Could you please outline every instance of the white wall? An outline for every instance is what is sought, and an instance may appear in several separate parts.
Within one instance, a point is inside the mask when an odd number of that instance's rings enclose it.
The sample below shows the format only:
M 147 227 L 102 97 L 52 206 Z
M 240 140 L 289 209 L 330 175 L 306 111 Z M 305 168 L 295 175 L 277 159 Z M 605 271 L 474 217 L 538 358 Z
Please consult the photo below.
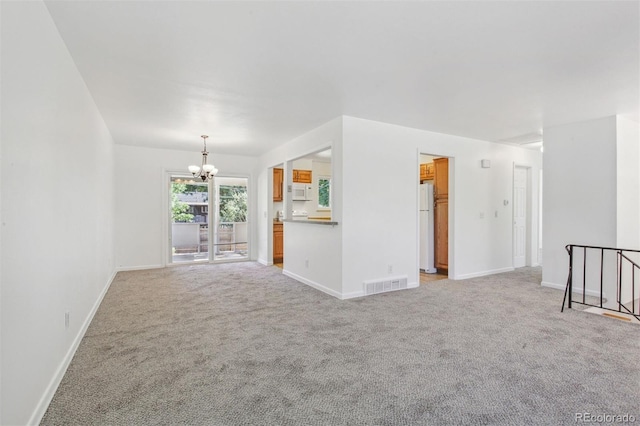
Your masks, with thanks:
M 569 244 L 578 244 L 596 246 L 615 247 L 617 241 L 616 217 L 617 213 L 616 116 L 553 127 L 544 129 L 544 174 L 543 207 L 544 227 L 543 231 L 544 251 L 543 285 L 565 288 L 568 271 L 568 256 L 564 247 Z
M 616 128 L 617 150 L 616 154 L 617 190 L 617 214 L 616 218 L 617 226 L 617 247 L 640 250 L 640 135 L 638 123 L 619 116 L 616 119 Z
M 418 231 L 417 226 L 417 189 L 419 173 L 416 146 L 406 139 L 402 133 L 404 129 L 398 127 L 376 122 L 344 117 L 343 170 L 343 266 L 343 294 L 362 295 L 364 281 L 393 276 L 407 275 L 409 284 L 417 284 L 416 252 Z M 393 272 L 387 272 L 390 264 Z
M 326 292 L 333 294 L 341 288 L 340 273 L 342 266 L 341 224 L 333 228 L 328 225 L 284 223 L 284 272 Z M 263 155 L 260 159 L 258 180 L 266 182 L 266 186 L 260 185 L 258 197 L 269 201 L 272 196 L 269 188 L 272 184 L 271 172 L 270 168 L 324 149 L 331 147 L 333 158 L 332 165 L 334 184 L 332 188 L 334 204 L 332 214 L 333 221 L 341 222 L 342 202 L 342 118 L 339 117 Z M 272 227 L 273 219 L 272 203 L 261 204 L 265 210 L 259 211 L 258 233 L 259 237 L 258 258 L 264 264 L 271 262 Z M 285 182 L 284 205 L 292 206 Z M 285 177 L 288 171 L 285 164 Z M 309 267 L 305 266 L 308 259 Z
M 120 270 L 161 267 L 166 265 L 168 258 L 168 233 L 169 211 L 167 171 L 176 172 L 188 172 L 187 167 L 200 159 L 201 153 L 194 151 L 183 151 L 116 145 L 115 152 L 116 198 L 116 217 L 115 227 L 116 267 Z M 210 153 L 210 159 L 219 171 L 218 176 L 249 176 L 250 223 L 256 219 L 256 186 L 253 177 L 257 161 L 256 157 L 220 155 L 214 153 Z M 256 234 L 251 233 L 251 260 L 256 258 L 257 248 L 255 244 Z
M 1 92 L 2 114 L 2 185 L 1 332 L 2 343 L 0 423 L 4 425 L 36 424 L 43 414 L 96 308 L 113 277 L 114 265 L 113 229 L 114 225 L 113 141 L 43 2 L 2 2 L 2 81 Z M 70 312 L 70 326 L 65 330 L 65 312 Z
M 285 224 L 285 273 L 341 298 L 362 296 L 363 281 L 406 274 L 410 285 L 418 284 L 418 190 L 420 153 L 427 153 L 450 158 L 450 204 L 451 208 L 450 277 L 458 279 L 512 270 L 512 211 L 513 171 L 515 164 L 529 167 L 531 171 L 531 222 L 530 265 L 538 265 L 538 233 L 539 175 L 542 164 L 541 153 L 533 150 L 414 129 L 344 116 L 336 119 L 264 155 L 260 160 L 260 173 L 269 183 L 262 188 L 259 197 L 269 197 L 268 188 L 271 183 L 268 168 L 327 147 L 329 141 L 333 141 L 332 164 L 333 201 L 332 220 L 341 223 L 335 228 L 319 225 Z M 263 236 L 260 242 L 260 260 L 268 264 L 272 211 L 260 211 L 259 235 Z M 480 168 L 480 159 L 491 159 L 491 169 Z M 339 278 L 332 276 L 333 271 L 341 271 Z
M 511 203 L 504 207 L 503 200 L 512 200 L 513 167 L 515 163 L 531 167 L 533 176 L 537 176 L 541 166 L 541 154 L 537 151 L 348 117 L 344 117 L 343 246 L 343 293 L 353 295 L 362 292 L 362 281 L 390 276 L 407 275 L 409 284 L 418 282 L 418 218 L 417 208 L 419 169 L 419 152 L 450 157 L 450 223 L 453 228 L 453 236 L 450 240 L 450 276 L 457 279 L 509 270 L 512 268 L 512 238 Z M 533 236 L 537 233 L 538 183 L 532 178 L 532 212 Z M 491 159 L 491 168 L 483 170 L 480 166 L 480 159 Z M 531 252 L 537 253 L 538 240 L 532 237 Z M 390 264 L 393 272 L 387 272 Z

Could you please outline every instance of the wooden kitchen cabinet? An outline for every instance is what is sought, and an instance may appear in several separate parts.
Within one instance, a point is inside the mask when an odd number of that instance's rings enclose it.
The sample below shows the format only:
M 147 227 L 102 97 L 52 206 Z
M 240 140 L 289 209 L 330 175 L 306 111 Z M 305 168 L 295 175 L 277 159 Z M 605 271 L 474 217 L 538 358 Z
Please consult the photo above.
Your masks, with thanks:
M 427 163 L 426 166 L 426 180 L 433 180 L 435 175 L 435 168 L 434 163 Z
M 434 163 L 422 163 L 424 164 L 420 164 L 420 181 L 431 180 L 433 180 L 435 172 L 434 171 Z
M 435 206 L 434 225 L 435 229 L 434 236 L 434 261 L 436 269 L 448 269 L 448 199 L 435 200 Z
M 293 182 L 296 183 L 306 183 L 311 184 L 312 182 L 312 171 L 310 170 L 298 170 L 294 169 L 293 172 Z
M 273 168 L 273 201 L 283 201 L 283 169 L 277 168 Z
M 273 263 L 282 263 L 283 261 L 284 248 L 283 243 L 283 223 L 273 223 Z
M 434 201 L 435 205 L 434 212 L 434 248 L 435 266 L 439 269 L 448 269 L 448 179 L 449 175 L 448 170 L 448 158 L 438 158 L 434 160 Z
M 448 158 L 438 158 L 434 160 L 434 188 L 435 198 L 448 198 Z

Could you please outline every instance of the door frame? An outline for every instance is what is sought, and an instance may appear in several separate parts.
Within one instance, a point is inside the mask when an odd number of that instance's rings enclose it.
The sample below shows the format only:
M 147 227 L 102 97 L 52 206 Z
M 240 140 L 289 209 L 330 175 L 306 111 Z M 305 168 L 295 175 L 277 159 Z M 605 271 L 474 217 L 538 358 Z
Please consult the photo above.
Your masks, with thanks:
M 245 258 L 235 259 L 215 260 L 215 256 L 212 256 L 213 251 L 214 233 L 211 218 L 218 214 L 216 209 L 215 198 L 215 178 L 209 182 L 208 188 L 209 200 L 209 218 L 208 247 L 209 259 L 195 262 L 195 263 L 225 263 L 247 261 L 251 261 L 252 245 L 252 230 L 251 225 L 253 218 L 253 212 L 251 200 L 252 194 L 251 176 L 247 174 L 226 173 L 218 177 L 239 178 L 245 178 L 247 181 L 247 255 Z M 191 175 L 183 170 L 173 170 L 163 169 L 162 187 L 163 217 L 162 233 L 163 237 L 162 249 L 164 253 L 162 267 L 168 267 L 186 265 L 193 265 L 194 262 L 173 262 L 173 257 L 170 250 L 172 234 L 171 225 L 171 200 L 169 196 L 171 181 L 171 176 L 183 176 L 186 178 L 192 178 Z
M 455 157 L 451 155 L 429 153 L 425 150 L 418 148 L 416 151 L 415 179 L 414 177 L 416 196 L 415 200 L 416 222 L 417 235 L 419 235 L 420 225 L 419 203 L 420 201 L 420 167 L 421 155 L 426 155 L 441 158 L 448 158 L 448 201 L 449 205 L 448 212 L 448 279 L 456 279 L 455 268 L 455 207 Z M 420 239 L 416 237 L 416 248 L 415 252 L 417 271 L 417 282 L 420 283 Z M 434 242 L 434 251 L 435 249 L 435 240 Z
M 515 210 L 515 179 L 516 169 L 523 169 L 526 171 L 525 198 L 526 203 L 525 212 L 525 266 L 533 266 L 532 239 L 532 209 L 533 205 L 532 194 L 532 174 L 533 166 L 526 164 L 517 163 L 513 162 L 512 179 L 512 197 L 511 220 L 511 225 L 512 267 L 515 267 L 515 235 L 514 230 Z
M 211 259 L 191 262 L 174 262 L 170 248 L 172 247 L 171 209 L 171 199 L 169 195 L 171 187 L 171 176 L 182 176 L 186 179 L 192 179 L 193 177 L 188 171 L 180 170 L 174 170 L 166 169 L 163 172 L 162 187 L 162 200 L 164 207 L 163 224 L 162 231 L 163 239 L 162 249 L 164 253 L 162 267 L 171 267 L 176 266 L 209 263 Z M 209 200 L 211 200 L 211 185 L 208 185 Z M 208 249 L 210 254 L 211 246 L 211 239 L 209 238 L 209 245 Z
M 213 216 L 214 224 L 219 213 L 217 204 L 215 204 L 216 197 L 215 196 L 215 179 L 220 178 L 242 178 L 246 179 L 247 183 L 247 254 L 245 258 L 215 259 L 214 247 L 215 235 L 215 226 L 209 226 L 209 245 L 210 257 L 208 263 L 226 263 L 250 261 L 251 257 L 252 243 L 251 244 L 252 229 L 251 225 L 253 217 L 253 212 L 251 200 L 252 193 L 251 176 L 247 174 L 226 173 L 224 174 L 219 174 L 210 182 L 214 185 L 209 185 L 209 198 L 214 204 L 209 206 L 210 212 L 212 207 L 214 208 L 214 212 L 209 214 Z

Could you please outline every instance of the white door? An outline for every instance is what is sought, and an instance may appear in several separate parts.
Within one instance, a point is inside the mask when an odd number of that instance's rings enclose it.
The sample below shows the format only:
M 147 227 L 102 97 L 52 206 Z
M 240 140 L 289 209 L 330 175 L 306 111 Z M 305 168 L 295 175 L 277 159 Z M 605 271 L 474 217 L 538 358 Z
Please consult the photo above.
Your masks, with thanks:
M 514 170 L 513 201 L 513 264 L 515 268 L 526 266 L 527 230 L 527 182 L 528 172 L 527 168 L 516 166 Z

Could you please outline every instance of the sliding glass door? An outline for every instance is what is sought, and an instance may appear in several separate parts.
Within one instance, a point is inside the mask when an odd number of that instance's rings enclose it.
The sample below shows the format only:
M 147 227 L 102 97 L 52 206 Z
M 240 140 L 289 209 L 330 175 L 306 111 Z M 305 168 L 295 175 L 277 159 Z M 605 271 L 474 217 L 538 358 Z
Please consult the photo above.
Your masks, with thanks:
M 209 182 L 203 182 L 182 174 L 170 174 L 169 179 L 170 220 L 169 233 L 169 263 L 175 264 L 204 261 L 222 262 L 247 259 L 249 255 L 248 202 L 248 179 L 243 177 L 230 177 L 218 176 Z
M 209 260 L 209 209 L 210 198 L 208 182 L 199 182 L 185 176 L 177 175 L 170 175 L 170 206 L 171 210 L 170 233 L 171 263 L 179 263 Z
M 248 258 L 249 247 L 248 212 L 248 179 L 235 177 L 216 177 L 214 181 L 216 206 L 213 249 L 214 261 L 240 260 Z

